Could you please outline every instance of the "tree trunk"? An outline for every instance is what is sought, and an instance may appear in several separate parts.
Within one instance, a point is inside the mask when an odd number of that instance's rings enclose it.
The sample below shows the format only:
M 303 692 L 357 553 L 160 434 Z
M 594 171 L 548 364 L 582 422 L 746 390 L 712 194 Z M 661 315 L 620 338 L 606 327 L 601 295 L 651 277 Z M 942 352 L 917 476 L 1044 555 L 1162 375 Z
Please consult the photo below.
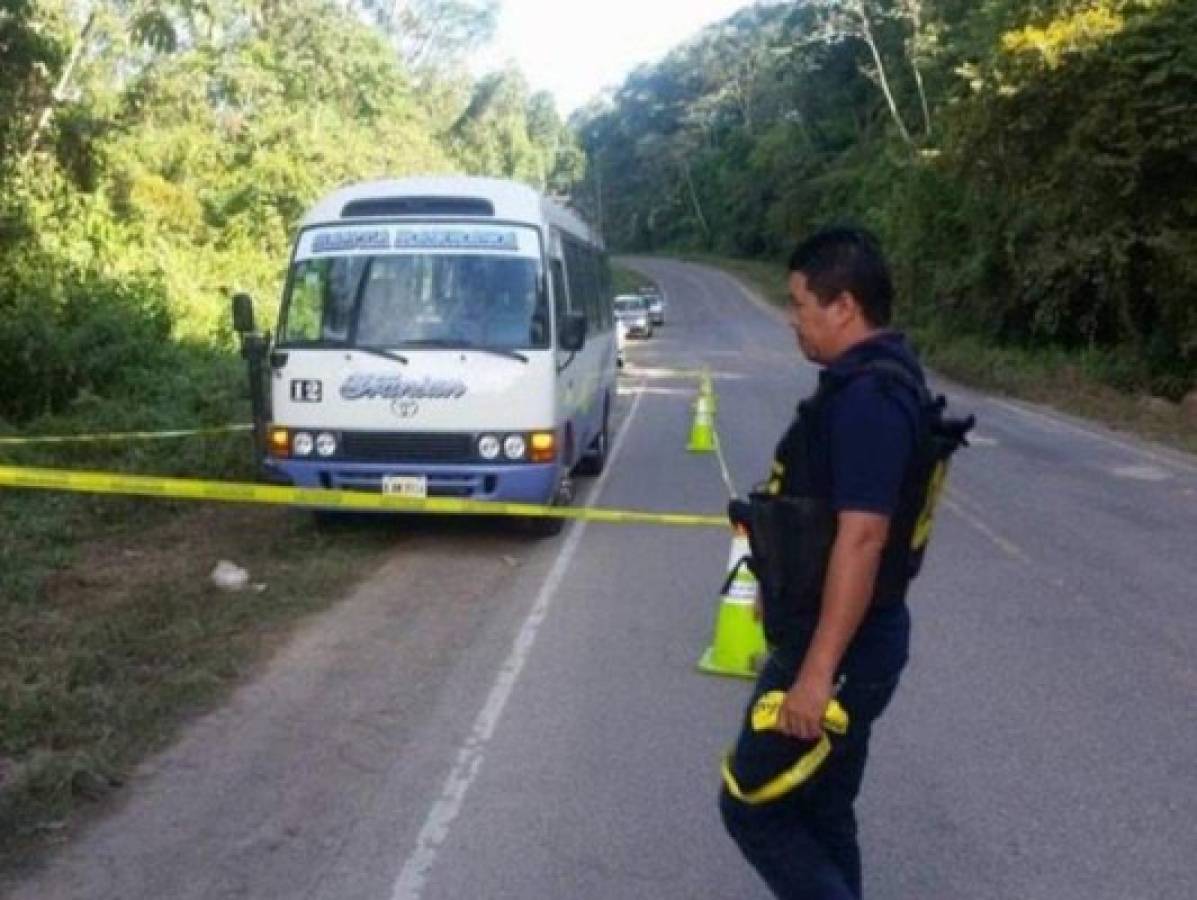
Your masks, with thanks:
M 596 226 L 599 235 L 605 239 L 605 231 L 603 197 L 603 184 L 600 157 L 596 151 L 593 164 L 595 182 L 596 208 Z
M 856 0 L 855 7 L 861 23 L 863 37 L 870 50 L 877 68 L 879 83 L 887 102 L 892 117 L 903 139 L 908 146 L 915 146 L 910 133 L 898 108 L 890 87 L 884 64 L 872 28 L 865 4 L 866 0 Z
M 920 100 L 924 124 L 924 133 L 926 138 L 930 139 L 932 135 L 932 122 L 921 72 L 913 56 L 912 57 L 911 64 Z
M 24 157 L 26 162 L 36 150 L 44 131 L 49 124 L 56 108 L 65 98 L 78 63 L 86 46 L 97 17 L 97 11 L 93 8 L 86 21 L 60 78 L 51 95 L 50 99 L 39 116 L 29 140 Z
M 921 0 L 905 0 L 911 27 L 911 36 L 908 53 L 921 106 L 924 124 L 924 134 L 927 139 L 931 138 L 933 130 L 929 105 L 919 64 L 918 44 L 921 31 Z
M 688 161 L 683 156 L 680 161 L 688 191 L 697 217 L 706 237 L 706 241 L 709 247 L 711 239 L 711 232 L 708 223 L 704 214 L 693 183 L 692 175 Z

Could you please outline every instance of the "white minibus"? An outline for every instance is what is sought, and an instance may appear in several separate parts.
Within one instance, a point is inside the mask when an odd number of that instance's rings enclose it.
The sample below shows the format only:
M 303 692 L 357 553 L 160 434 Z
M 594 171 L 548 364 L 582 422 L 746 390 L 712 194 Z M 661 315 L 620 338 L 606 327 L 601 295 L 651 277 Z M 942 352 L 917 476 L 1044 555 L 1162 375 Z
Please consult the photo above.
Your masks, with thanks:
M 605 466 L 616 387 L 616 345 L 609 266 L 601 240 L 578 216 L 519 183 L 468 176 L 366 182 L 338 190 L 317 203 L 303 221 L 295 243 L 269 366 L 271 419 L 265 439 L 267 477 L 296 486 L 394 493 L 410 498 L 445 497 L 540 503 L 568 502 L 571 473 L 596 476 Z

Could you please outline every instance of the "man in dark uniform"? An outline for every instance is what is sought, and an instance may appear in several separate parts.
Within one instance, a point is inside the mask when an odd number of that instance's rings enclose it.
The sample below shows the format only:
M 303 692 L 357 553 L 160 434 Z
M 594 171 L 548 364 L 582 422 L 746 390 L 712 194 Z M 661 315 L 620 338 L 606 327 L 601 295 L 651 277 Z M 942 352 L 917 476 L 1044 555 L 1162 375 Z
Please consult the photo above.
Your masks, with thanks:
M 907 659 L 910 624 L 905 598 L 909 545 L 927 495 L 925 486 L 911 484 L 924 422 L 924 374 L 902 335 L 889 329 L 893 290 L 888 268 L 875 239 L 863 230 L 843 228 L 818 233 L 796 247 L 789 264 L 789 321 L 803 355 L 823 367 L 816 392 L 799 407 L 799 416 L 780 442 L 767 494 L 799 499 L 826 519 L 826 541 L 817 552 L 821 566 L 806 566 L 806 587 L 792 580 L 780 596 L 763 596 L 765 627 L 772 651 L 758 682 L 731 765 L 747 778 L 800 755 L 824 738 L 824 717 L 833 696 L 847 713 L 849 725 L 810 776 L 781 796 L 762 801 L 725 787 L 720 804 L 725 825 L 741 850 L 778 897 L 794 900 L 844 900 L 861 897 L 861 867 L 853 805 L 862 780 L 871 726 L 891 699 Z M 754 730 L 752 712 L 758 698 L 773 691 L 784 691 L 771 736 Z

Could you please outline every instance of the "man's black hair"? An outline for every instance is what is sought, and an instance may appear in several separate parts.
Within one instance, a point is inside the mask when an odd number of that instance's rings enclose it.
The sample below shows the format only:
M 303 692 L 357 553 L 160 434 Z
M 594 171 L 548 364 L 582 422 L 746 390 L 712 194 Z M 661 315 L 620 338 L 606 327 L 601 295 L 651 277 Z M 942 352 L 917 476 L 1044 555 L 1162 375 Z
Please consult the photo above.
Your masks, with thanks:
M 885 327 L 890 323 L 893 301 L 893 287 L 889 269 L 876 237 L 866 229 L 854 227 L 835 227 L 822 230 L 799 243 L 791 255 L 789 262 L 790 273 L 802 273 L 806 278 L 808 287 L 818 298 L 822 305 L 827 305 L 843 292 L 852 293 L 868 322 L 875 327 Z

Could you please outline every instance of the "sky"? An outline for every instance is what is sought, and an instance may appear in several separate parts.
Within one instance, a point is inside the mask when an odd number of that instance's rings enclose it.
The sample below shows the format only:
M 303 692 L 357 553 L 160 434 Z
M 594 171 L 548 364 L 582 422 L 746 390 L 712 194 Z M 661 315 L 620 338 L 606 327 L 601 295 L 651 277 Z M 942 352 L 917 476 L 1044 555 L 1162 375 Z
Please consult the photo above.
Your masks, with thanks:
M 512 59 L 527 77 L 533 90 L 547 89 L 554 94 L 560 114 L 567 116 L 607 86 L 617 86 L 638 63 L 654 62 L 708 24 L 726 18 L 752 0 L 503 0 L 496 42 L 479 61 L 483 68 L 495 68 Z

